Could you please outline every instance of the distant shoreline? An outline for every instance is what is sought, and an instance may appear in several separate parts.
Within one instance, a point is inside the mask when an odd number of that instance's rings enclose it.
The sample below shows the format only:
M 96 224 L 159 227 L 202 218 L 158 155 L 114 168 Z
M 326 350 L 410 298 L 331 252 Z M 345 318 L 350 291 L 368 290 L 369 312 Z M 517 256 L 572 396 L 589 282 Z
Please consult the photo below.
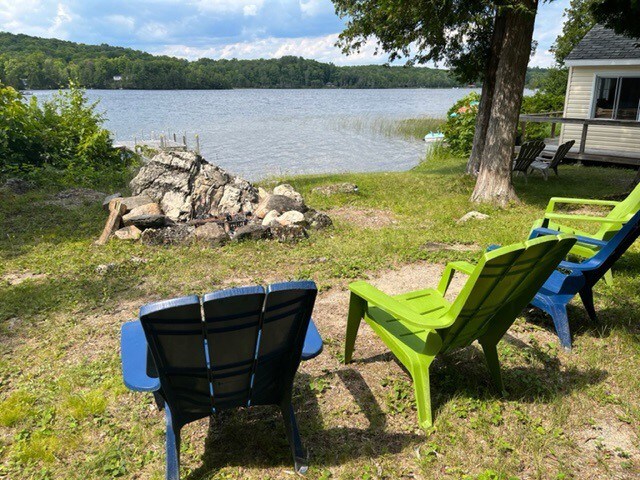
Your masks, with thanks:
M 86 90 L 91 91 L 221 91 L 244 90 L 432 90 L 469 89 L 480 89 L 483 85 L 473 85 L 471 86 L 457 86 L 451 87 L 447 86 L 427 87 L 417 87 L 413 86 L 407 87 L 244 87 L 222 88 L 173 88 L 175 89 L 163 88 L 152 89 L 146 88 L 99 88 L 81 87 Z M 66 86 L 57 88 L 19 89 L 18 91 L 24 94 L 32 92 L 59 90 L 67 90 Z

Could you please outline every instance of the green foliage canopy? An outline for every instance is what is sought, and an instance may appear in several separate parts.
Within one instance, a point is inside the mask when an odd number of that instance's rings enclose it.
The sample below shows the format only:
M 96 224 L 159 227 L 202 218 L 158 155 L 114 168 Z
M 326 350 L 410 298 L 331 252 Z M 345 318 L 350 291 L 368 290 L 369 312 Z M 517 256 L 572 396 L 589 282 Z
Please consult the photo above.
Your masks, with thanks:
M 339 67 L 331 64 L 290 56 L 277 59 L 241 60 L 215 60 L 204 58 L 190 62 L 186 60 L 164 56 L 154 56 L 147 53 L 130 49 L 105 45 L 94 46 L 53 39 L 46 39 L 0 32 L 0 81 L 15 88 L 48 89 L 66 86 L 71 79 L 86 88 L 167 89 L 283 88 L 320 88 L 324 87 L 361 88 L 451 87 L 461 85 L 445 70 L 397 66 L 389 67 L 381 65 Z

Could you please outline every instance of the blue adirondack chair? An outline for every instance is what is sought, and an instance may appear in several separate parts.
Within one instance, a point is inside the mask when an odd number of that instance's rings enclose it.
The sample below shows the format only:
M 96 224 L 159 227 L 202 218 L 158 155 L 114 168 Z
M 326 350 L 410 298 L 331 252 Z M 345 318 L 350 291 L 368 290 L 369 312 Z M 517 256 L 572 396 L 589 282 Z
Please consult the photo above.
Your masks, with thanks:
M 555 270 L 535 296 L 531 304 L 551 315 L 558 335 L 562 344 L 567 350 L 571 350 L 571 338 L 566 307 L 576 294 L 579 294 L 589 316 L 593 321 L 597 321 L 593 298 L 593 287 L 622 255 L 634 242 L 640 234 L 640 212 L 637 212 L 610 240 L 605 241 L 593 239 L 589 237 L 577 236 L 578 241 L 601 249 L 594 256 L 580 263 L 564 261 L 559 264 L 560 270 Z M 559 235 L 558 231 L 546 228 L 538 228 L 531 231 L 531 239 L 544 235 Z
M 227 409 L 260 405 L 280 405 L 297 472 L 306 473 L 307 465 L 291 401 L 294 376 L 301 360 L 307 360 L 319 355 L 322 349 L 322 340 L 311 318 L 317 291 L 315 283 L 308 281 L 271 284 L 266 290 L 260 286 L 236 288 L 208 294 L 201 299 L 196 295 L 148 304 L 140 309 L 139 321 L 126 322 L 122 328 L 121 349 L 124 384 L 133 391 L 153 392 L 160 409 L 164 408 L 166 416 L 166 480 L 179 480 L 180 429 L 186 424 Z

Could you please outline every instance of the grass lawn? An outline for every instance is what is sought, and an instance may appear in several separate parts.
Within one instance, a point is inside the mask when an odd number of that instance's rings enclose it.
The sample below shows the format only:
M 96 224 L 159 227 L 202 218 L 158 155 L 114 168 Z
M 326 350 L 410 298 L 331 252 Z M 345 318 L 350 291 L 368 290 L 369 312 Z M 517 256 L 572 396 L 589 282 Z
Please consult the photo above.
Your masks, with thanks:
M 296 381 L 296 406 L 303 440 L 310 453 L 309 479 L 438 478 L 502 479 L 637 478 L 640 473 L 640 245 L 636 244 L 614 268 L 615 286 L 600 285 L 594 290 L 601 323 L 593 325 L 578 302 L 569 310 L 574 336 L 574 352 L 564 353 L 546 316 L 526 310 L 499 346 L 508 398 L 496 396 L 480 350 L 473 346 L 435 361 L 431 376 L 435 421 L 432 431 L 419 431 L 410 379 L 364 324 L 357 344 L 354 364 L 341 364 L 347 303 L 346 285 L 352 280 L 369 278 L 394 290 L 434 285 L 445 262 L 455 260 L 475 261 L 487 244 L 521 242 L 551 196 L 602 197 L 623 193 L 635 173 L 627 170 L 562 166 L 559 178 L 515 180 L 522 203 L 504 210 L 468 204 L 474 180 L 462 176 L 464 160 L 440 157 L 407 172 L 293 177 L 286 179 L 302 193 L 310 206 L 331 214 L 336 225 L 294 246 L 272 242 L 250 242 L 211 249 L 198 246 L 158 248 L 120 242 L 94 247 L 106 216 L 99 205 L 62 208 L 45 193 L 34 192 L 19 196 L 0 192 L 0 479 L 43 479 L 164 478 L 164 414 L 154 408 L 151 396 L 126 391 L 120 377 L 119 328 L 146 302 L 237 285 L 312 277 L 322 290 L 314 317 L 326 344 L 322 356 L 302 366 Z M 233 413 L 184 427 L 182 448 L 183 478 L 291 478 L 292 461 L 277 411 L 263 408 Z M 324 197 L 311 191 L 314 186 L 346 181 L 358 184 L 359 194 Z M 472 209 L 491 215 L 489 219 L 457 225 L 455 220 Z

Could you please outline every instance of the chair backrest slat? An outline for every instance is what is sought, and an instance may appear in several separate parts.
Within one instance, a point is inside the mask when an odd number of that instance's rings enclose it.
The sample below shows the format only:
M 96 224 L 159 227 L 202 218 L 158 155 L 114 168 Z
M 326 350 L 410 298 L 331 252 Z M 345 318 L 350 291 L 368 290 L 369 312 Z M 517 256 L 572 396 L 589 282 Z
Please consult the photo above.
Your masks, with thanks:
M 211 293 L 204 296 L 203 301 L 206 341 L 213 395 L 213 403 L 216 410 L 248 405 L 252 378 L 265 294 L 263 287 L 245 287 Z
M 552 169 L 557 167 L 565 157 L 575 143 L 575 140 L 571 140 L 563 144 L 558 147 L 550 163 L 548 167 Z
M 257 362 L 251 397 L 251 404 L 268 404 L 279 402 L 284 384 L 290 383 L 298 367 L 300 361 L 304 340 L 311 316 L 317 292 L 317 288 L 313 282 L 288 282 L 271 285 L 268 289 L 266 298 L 261 332 L 257 355 Z
M 628 215 L 632 215 L 640 210 L 640 182 L 627 196 L 627 197 L 612 209 L 607 216 L 609 218 L 615 219 L 627 217 Z M 620 224 L 604 224 L 599 230 L 596 235 L 606 240 L 610 239 L 621 228 Z
M 591 270 L 584 272 L 584 275 L 590 285 L 593 285 L 604 276 L 604 275 L 613 265 L 628 249 L 640 235 L 640 211 L 638 211 L 598 252 L 585 263 L 585 266 L 594 266 Z
M 538 140 L 526 142 L 521 146 L 513 166 L 513 171 L 519 171 L 526 172 L 532 163 L 545 148 L 544 142 Z
M 204 345 L 203 326 L 201 319 L 200 302 L 199 297 L 191 296 L 177 299 L 153 303 L 142 307 L 140 311 L 140 318 L 162 387 L 163 393 L 178 415 L 186 422 L 207 416 L 211 411 L 210 389 Z
M 454 302 L 448 315 L 456 317 L 454 323 L 448 328 L 440 332 L 445 350 L 466 346 L 485 334 L 488 330 L 505 329 L 515 320 L 516 316 L 534 296 L 540 287 L 575 243 L 575 238 L 546 237 L 524 243 L 501 248 L 485 254 Z M 512 315 L 503 315 L 507 311 L 514 311 Z

